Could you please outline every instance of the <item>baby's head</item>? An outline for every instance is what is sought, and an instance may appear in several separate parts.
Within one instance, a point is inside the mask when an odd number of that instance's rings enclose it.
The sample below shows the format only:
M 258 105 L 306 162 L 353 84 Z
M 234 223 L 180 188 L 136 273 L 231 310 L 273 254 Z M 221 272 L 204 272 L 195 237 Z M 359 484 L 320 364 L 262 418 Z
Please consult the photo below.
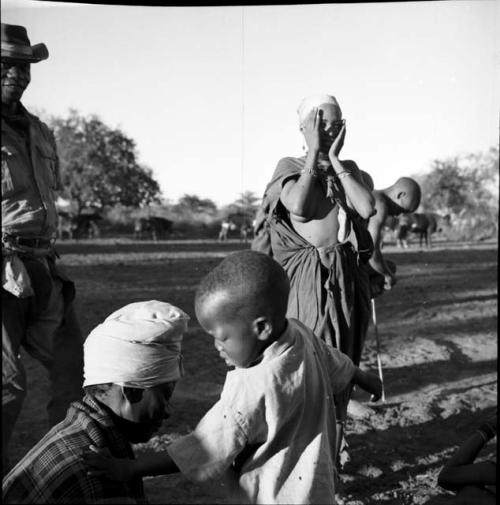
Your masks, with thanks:
M 278 338 L 286 326 L 286 317 L 289 289 L 288 277 L 283 269 L 277 262 L 267 255 L 253 251 L 242 251 L 228 256 L 202 279 L 195 296 L 195 312 L 201 326 L 214 337 L 214 345 L 228 365 L 243 368 L 250 366 L 257 360 L 265 348 Z

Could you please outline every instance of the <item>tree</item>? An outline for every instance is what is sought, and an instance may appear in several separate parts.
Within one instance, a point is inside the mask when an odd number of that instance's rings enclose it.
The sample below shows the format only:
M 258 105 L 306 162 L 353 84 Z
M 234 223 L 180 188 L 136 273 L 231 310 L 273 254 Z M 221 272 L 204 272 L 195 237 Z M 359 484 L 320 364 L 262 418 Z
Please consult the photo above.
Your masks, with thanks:
M 250 191 L 246 191 L 239 194 L 239 198 L 235 201 L 233 205 L 239 207 L 245 211 L 247 211 L 250 213 L 254 213 L 257 209 L 260 199 L 254 192 Z
M 455 231 L 459 230 L 458 237 L 463 238 L 477 238 L 491 236 L 496 233 L 498 226 L 498 165 L 499 155 L 498 148 L 492 147 L 487 153 L 474 153 L 441 160 L 433 160 L 431 171 L 423 175 L 415 176 L 421 186 L 422 192 L 422 210 L 451 215 L 452 226 Z
M 250 191 L 246 191 L 241 193 L 237 200 L 225 207 L 224 211 L 226 215 L 240 215 L 245 217 L 245 221 L 251 222 L 254 218 L 260 201 L 260 198 L 256 196 L 254 192 Z
M 185 194 L 180 198 L 178 202 L 174 207 L 174 211 L 180 214 L 183 214 L 189 217 L 192 217 L 196 215 L 202 215 L 213 216 L 217 211 L 217 206 L 213 201 L 207 198 L 201 198 L 196 195 Z
M 61 196 L 69 199 L 75 204 L 78 214 L 86 207 L 112 207 L 118 204 L 135 207 L 145 205 L 158 200 L 160 193 L 159 185 L 153 177 L 151 169 L 137 163 L 135 142 L 129 138 L 119 129 L 113 129 L 106 125 L 96 116 L 84 117 L 75 110 L 71 110 L 67 118 L 52 117 L 49 122 L 56 139 L 60 161 L 62 189 Z
M 422 205 L 424 210 L 437 211 L 444 213 L 458 214 L 466 212 L 471 213 L 483 212 L 492 208 L 498 208 L 498 148 L 492 148 L 486 153 L 476 153 L 444 160 L 433 160 L 431 171 L 423 176 L 418 177 L 422 190 L 423 200 Z

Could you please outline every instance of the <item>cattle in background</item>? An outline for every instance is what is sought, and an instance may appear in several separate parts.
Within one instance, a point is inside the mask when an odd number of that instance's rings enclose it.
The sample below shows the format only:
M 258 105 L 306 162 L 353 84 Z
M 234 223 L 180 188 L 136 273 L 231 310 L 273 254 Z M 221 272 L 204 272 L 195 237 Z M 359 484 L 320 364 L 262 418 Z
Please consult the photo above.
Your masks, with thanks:
M 250 211 L 246 212 L 239 211 L 228 214 L 221 222 L 221 227 L 218 238 L 221 241 L 227 240 L 231 232 L 238 230 L 239 232 L 240 241 L 246 243 L 253 232 L 253 227 L 251 222 L 254 214 Z
M 396 231 L 398 224 L 398 218 L 392 215 L 388 215 L 384 222 L 382 230 L 380 245 L 381 250 L 386 242 L 387 243 L 390 241 L 395 240 Z M 387 235 L 390 235 L 390 240 L 387 240 Z
M 74 219 L 74 215 L 66 211 L 59 210 L 58 213 L 57 238 L 61 240 L 68 239 L 72 239 L 74 235 L 76 228 L 76 224 Z
M 140 240 L 151 237 L 155 241 L 165 238 L 172 230 L 173 222 L 168 219 L 161 217 L 151 216 L 153 217 L 140 217 L 135 219 L 134 226 L 134 238 Z
M 235 230 L 236 226 L 233 222 L 227 219 L 224 219 L 221 224 L 221 227 L 218 236 L 218 240 L 221 241 L 227 241 L 229 232 L 231 230 Z
M 83 212 L 78 215 L 65 211 L 60 210 L 58 213 L 58 227 L 57 234 L 59 239 L 63 240 L 66 238 L 70 239 L 77 238 L 97 238 L 100 234 L 98 222 L 102 220 L 102 216 L 95 212 Z
M 93 212 L 94 213 L 82 213 L 75 217 L 75 221 L 76 227 L 74 234 L 76 238 L 86 238 L 90 239 L 99 237 L 100 233 L 98 222 L 103 219 L 101 215 L 97 213 Z
M 444 226 L 450 226 L 450 215 L 442 216 L 436 213 L 414 213 L 410 214 L 401 214 L 399 217 L 389 216 L 384 223 L 384 233 L 394 233 L 398 247 L 408 248 L 408 243 L 407 239 L 410 232 L 417 234 L 419 238 L 419 245 L 422 247 L 424 243 L 429 249 L 432 245 L 432 234 L 441 232 Z
M 413 222 L 413 218 L 411 214 L 402 213 L 398 218 L 397 226 L 395 230 L 396 234 L 396 242 L 398 247 L 404 248 L 408 248 L 408 236 Z
M 246 244 L 248 243 L 249 237 L 253 232 L 253 228 L 251 224 L 247 222 L 244 222 L 240 227 L 240 241 Z
M 426 247 L 430 248 L 432 245 L 432 234 L 443 230 L 443 225 L 449 225 L 450 217 L 449 215 L 444 216 L 434 213 L 416 213 L 408 215 L 411 219 L 410 224 L 410 232 L 417 234 L 419 237 L 419 244 L 421 248 L 425 242 Z

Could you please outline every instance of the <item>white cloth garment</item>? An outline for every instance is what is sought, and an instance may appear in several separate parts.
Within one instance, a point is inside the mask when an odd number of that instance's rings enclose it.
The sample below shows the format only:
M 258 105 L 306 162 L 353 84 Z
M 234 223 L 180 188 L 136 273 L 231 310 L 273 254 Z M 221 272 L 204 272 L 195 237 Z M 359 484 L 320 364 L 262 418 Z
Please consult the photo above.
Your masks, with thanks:
M 224 483 L 224 487 L 231 495 L 232 503 L 275 504 L 335 504 L 335 467 L 336 413 L 333 395 L 345 389 L 352 379 L 356 368 L 348 356 L 335 349 L 329 347 L 312 333 L 310 329 L 295 319 L 288 319 L 288 327 L 284 334 L 264 351 L 262 361 L 257 365 L 228 372 L 220 399 L 202 419 L 192 433 L 176 439 L 167 448 L 168 453 L 183 474 L 192 481 L 209 484 L 217 480 Z
M 84 386 L 107 383 L 113 383 L 129 387 L 146 388 L 176 380 L 183 374 L 182 366 L 181 345 L 183 334 L 187 329 L 188 315 L 178 308 L 168 303 L 153 300 L 149 301 L 132 303 L 116 311 L 109 316 L 89 334 L 84 345 Z
M 335 97 L 331 95 L 323 94 L 318 94 L 316 95 L 312 95 L 303 99 L 299 105 L 297 110 L 299 118 L 299 122 L 302 123 L 304 122 L 307 116 L 313 109 L 313 108 L 318 107 L 323 104 L 331 104 L 341 109 Z

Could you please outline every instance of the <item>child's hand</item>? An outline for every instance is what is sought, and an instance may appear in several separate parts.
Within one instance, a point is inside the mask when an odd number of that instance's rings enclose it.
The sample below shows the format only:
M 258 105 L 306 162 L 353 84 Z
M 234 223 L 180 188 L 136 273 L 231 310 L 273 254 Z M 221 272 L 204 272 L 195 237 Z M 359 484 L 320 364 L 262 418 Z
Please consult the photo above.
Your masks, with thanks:
M 82 458 L 89 469 L 87 475 L 107 478 L 120 481 L 127 481 L 133 478 L 133 460 L 125 458 L 117 458 L 113 457 L 108 448 L 100 449 L 92 445 L 90 445 L 88 450 L 82 454 Z

